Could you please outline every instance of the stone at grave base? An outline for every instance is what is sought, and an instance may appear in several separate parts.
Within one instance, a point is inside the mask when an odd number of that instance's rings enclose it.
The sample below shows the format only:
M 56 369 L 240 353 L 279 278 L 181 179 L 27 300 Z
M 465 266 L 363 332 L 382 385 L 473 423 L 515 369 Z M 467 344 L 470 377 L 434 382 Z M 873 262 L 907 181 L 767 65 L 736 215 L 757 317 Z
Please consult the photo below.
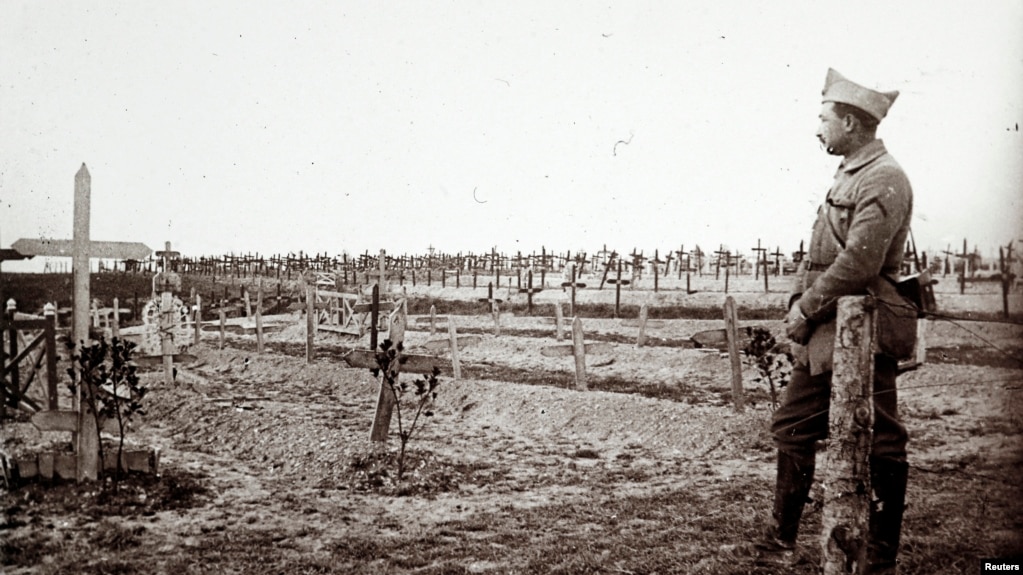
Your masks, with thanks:
M 158 473 L 158 465 L 160 452 L 158 448 L 154 450 L 125 450 L 122 454 L 122 469 L 127 472 Z M 117 467 L 117 451 L 116 448 L 104 452 L 104 469 L 114 471 Z
M 38 455 L 38 476 L 43 479 L 48 480 L 59 479 L 72 480 L 76 479 L 77 473 L 77 461 L 74 454 L 62 454 L 44 453 Z M 19 468 L 19 474 L 22 479 L 27 479 L 32 478 L 28 476 Z
M 38 458 L 38 465 L 39 477 L 46 480 L 52 480 L 54 477 L 54 458 L 53 454 L 40 454 Z
M 30 456 L 32 457 L 17 458 L 14 462 L 14 467 L 16 470 L 16 476 L 23 479 L 26 478 L 34 478 L 40 475 L 40 468 L 37 456 Z
M 21 482 L 41 479 L 49 481 L 55 479 L 73 481 L 77 479 L 77 458 L 75 454 L 64 454 L 42 453 L 37 455 L 16 458 L 13 462 L 14 469 L 12 475 Z M 133 472 L 159 474 L 160 449 L 150 449 L 142 450 L 134 449 L 124 451 L 122 458 L 122 469 L 127 472 Z M 108 471 L 116 471 L 117 451 L 104 452 L 104 469 Z

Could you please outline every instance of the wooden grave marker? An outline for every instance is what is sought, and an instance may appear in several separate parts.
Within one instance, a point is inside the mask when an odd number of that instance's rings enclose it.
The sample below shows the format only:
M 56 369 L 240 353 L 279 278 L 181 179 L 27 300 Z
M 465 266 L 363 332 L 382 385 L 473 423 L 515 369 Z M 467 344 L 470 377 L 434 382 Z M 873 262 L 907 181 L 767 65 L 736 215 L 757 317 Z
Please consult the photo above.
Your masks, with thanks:
M 31 239 L 21 238 L 10 247 L 22 257 L 37 256 L 72 257 L 73 292 L 72 339 L 76 346 L 89 345 L 90 299 L 90 258 L 101 258 L 126 260 L 131 259 L 140 260 L 150 256 L 151 250 L 143 244 L 135 242 L 95 242 L 90 239 L 91 204 L 91 176 L 84 162 L 75 176 L 73 210 L 73 240 Z M 77 413 L 78 423 L 73 438 L 75 449 L 74 463 L 76 480 L 80 482 L 98 480 L 101 463 L 99 459 L 99 437 L 96 429 L 95 416 L 87 409 L 83 409 L 81 396 L 84 386 L 78 386 L 73 402 L 73 411 Z
M 736 412 L 743 413 L 745 401 L 742 379 L 742 366 L 740 352 L 736 310 L 734 300 L 730 295 L 725 298 L 724 311 L 725 330 L 727 339 L 727 345 L 731 368 L 732 395 Z
M 617 268 L 617 274 L 616 278 L 607 280 L 611 284 L 615 285 L 616 290 L 615 299 L 615 304 L 614 317 L 617 318 L 620 316 L 620 307 L 621 285 L 629 285 L 631 281 L 622 279 L 622 262 L 619 258 Z
M 573 340 L 571 344 L 550 346 L 541 349 L 541 355 L 548 357 L 560 357 L 573 356 L 575 364 L 575 378 L 576 388 L 580 390 L 587 390 L 588 386 L 586 378 L 585 360 L 586 354 L 601 354 L 610 353 L 613 349 L 610 343 L 605 342 L 585 343 L 581 320 L 578 316 L 572 320 L 572 330 Z
M 572 315 L 576 315 L 576 293 L 577 289 L 582 289 L 586 287 L 586 283 L 577 282 L 576 266 L 574 263 L 569 265 L 569 273 L 570 281 L 561 283 L 561 288 L 570 288 L 571 292 L 570 299 L 570 308 L 569 313 Z
M 528 269 L 527 280 L 527 288 L 520 288 L 518 293 L 525 293 L 527 296 L 527 313 L 532 316 L 533 310 L 533 295 L 543 291 L 543 287 L 534 288 L 533 283 L 533 271 Z

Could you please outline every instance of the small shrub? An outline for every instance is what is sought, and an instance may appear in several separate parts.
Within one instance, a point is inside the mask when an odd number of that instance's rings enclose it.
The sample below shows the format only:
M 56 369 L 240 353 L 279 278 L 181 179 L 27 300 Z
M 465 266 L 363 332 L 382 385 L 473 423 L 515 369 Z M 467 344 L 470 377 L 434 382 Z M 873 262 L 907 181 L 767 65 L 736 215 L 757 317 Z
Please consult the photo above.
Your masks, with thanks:
M 773 406 L 778 407 L 777 388 L 786 386 L 789 380 L 792 364 L 792 355 L 788 345 L 777 342 L 775 338 L 768 329 L 760 326 L 753 326 L 750 341 L 742 351 L 747 357 L 751 358 L 757 370 L 757 375 L 753 376 L 753 381 L 765 382 L 769 385 Z
M 81 408 L 90 410 L 95 416 L 98 437 L 104 419 L 114 419 L 118 425 L 118 440 L 117 465 L 113 483 L 116 492 L 119 479 L 123 476 L 122 459 L 126 426 L 134 414 L 144 414 L 141 403 L 147 389 L 140 385 L 136 365 L 131 358 L 136 346 L 133 342 L 114 337 L 109 344 L 102 335 L 89 346 L 70 344 L 72 365 L 67 371 L 71 379 L 68 386 L 73 394 L 80 392 Z M 100 462 L 104 461 L 103 441 L 99 443 Z
M 432 373 L 414 380 L 411 387 L 406 381 L 399 382 L 400 366 L 407 362 L 407 357 L 402 355 L 403 345 L 401 341 L 394 345 L 388 338 L 380 344 L 380 351 L 375 354 L 378 371 L 384 377 L 384 383 L 392 393 L 399 430 L 400 448 L 397 460 L 397 480 L 402 480 L 405 470 L 405 458 L 407 446 L 417 428 L 421 417 L 429 417 L 433 415 L 432 407 L 437 395 L 439 368 L 434 367 Z M 402 400 L 410 391 L 414 394 L 413 413 L 411 421 L 404 419 L 402 411 Z

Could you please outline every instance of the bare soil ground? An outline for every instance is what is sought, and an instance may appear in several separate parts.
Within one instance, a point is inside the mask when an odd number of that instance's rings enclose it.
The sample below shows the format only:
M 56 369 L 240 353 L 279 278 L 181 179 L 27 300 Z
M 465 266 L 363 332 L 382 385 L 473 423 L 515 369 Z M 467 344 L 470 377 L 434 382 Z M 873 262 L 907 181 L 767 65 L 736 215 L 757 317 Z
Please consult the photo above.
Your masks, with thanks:
M 745 554 L 745 544 L 761 530 L 772 502 L 774 451 L 768 428 L 772 406 L 766 385 L 751 382 L 753 367 L 745 365 L 748 408 L 739 415 L 732 407 L 728 358 L 681 344 L 698 331 L 723 327 L 723 320 L 669 319 L 648 331 L 648 345 L 635 347 L 636 328 L 606 317 L 583 320 L 588 339 L 610 342 L 613 352 L 587 358 L 590 391 L 573 390 L 573 359 L 544 357 L 539 350 L 555 344 L 554 325 L 536 317 L 503 318 L 501 336 L 494 335 L 492 317 L 483 314 L 455 316 L 459 331 L 479 333 L 482 342 L 462 350 L 463 379 L 442 378 L 435 412 L 411 441 L 410 470 L 400 482 L 395 475 L 397 420 L 385 448 L 367 441 L 380 382 L 365 369 L 347 368 L 338 357 L 366 339 L 320 333 L 315 361 L 306 362 L 304 320 L 295 314 L 287 328 L 269 335 L 264 354 L 256 354 L 254 337 L 230 335 L 222 350 L 214 335 L 192 350 L 200 359 L 180 369 L 175 384 L 167 386 L 159 373 L 147 374 L 146 415 L 138 418 L 128 439 L 136 445 L 161 448 L 161 476 L 131 476 L 114 495 L 109 484 L 24 485 L 1 494 L 3 574 L 109 573 L 400 573 L 564 573 L 707 574 L 760 573 Z M 1023 326 L 1004 323 L 933 320 L 927 328 L 928 363 L 900 377 L 900 409 L 911 435 L 911 469 L 901 574 L 975 573 L 979 558 L 1023 553 L 1023 514 L 1018 487 L 1023 468 Z M 8 453 L 66 448 L 66 437 L 43 436 L 27 423 L 7 420 L 2 431 Z M 780 318 L 740 322 L 779 331 L 784 292 L 763 294 L 748 286 L 734 295 L 741 308 Z M 725 294 L 707 289 L 698 294 L 633 292 L 628 301 L 656 306 L 720 307 Z M 1002 307 L 999 294 L 938 293 L 943 312 L 992 316 Z M 808 562 L 798 573 L 817 573 L 820 508 L 809 505 L 800 537 Z M 478 300 L 481 290 L 434 288 L 408 294 L 437 302 Z M 436 336 L 412 318 L 405 338 L 410 351 Z M 579 292 L 580 303 L 613 304 L 614 292 Z M 567 298 L 561 290 L 547 290 L 537 305 Z M 504 294 L 518 304 L 524 296 Z

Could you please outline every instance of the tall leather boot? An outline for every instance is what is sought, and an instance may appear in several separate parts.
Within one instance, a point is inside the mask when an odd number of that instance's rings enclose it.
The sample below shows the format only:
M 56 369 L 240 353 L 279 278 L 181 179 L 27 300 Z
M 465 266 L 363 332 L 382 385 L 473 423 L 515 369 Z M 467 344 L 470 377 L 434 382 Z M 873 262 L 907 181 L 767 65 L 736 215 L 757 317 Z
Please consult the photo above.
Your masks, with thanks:
M 796 551 L 796 543 L 800 521 L 813 481 L 815 469 L 815 458 L 813 452 L 808 456 L 798 456 L 791 453 L 779 450 L 778 455 L 777 476 L 774 507 L 771 521 L 765 534 L 755 545 L 757 552 L 756 563 L 763 565 L 789 566 L 798 562 Z
M 869 521 L 868 560 L 869 564 L 868 573 L 872 575 L 894 575 L 897 571 L 897 558 L 900 542 L 908 477 L 908 462 L 884 458 L 871 458 L 871 483 L 874 496 L 872 500 Z

